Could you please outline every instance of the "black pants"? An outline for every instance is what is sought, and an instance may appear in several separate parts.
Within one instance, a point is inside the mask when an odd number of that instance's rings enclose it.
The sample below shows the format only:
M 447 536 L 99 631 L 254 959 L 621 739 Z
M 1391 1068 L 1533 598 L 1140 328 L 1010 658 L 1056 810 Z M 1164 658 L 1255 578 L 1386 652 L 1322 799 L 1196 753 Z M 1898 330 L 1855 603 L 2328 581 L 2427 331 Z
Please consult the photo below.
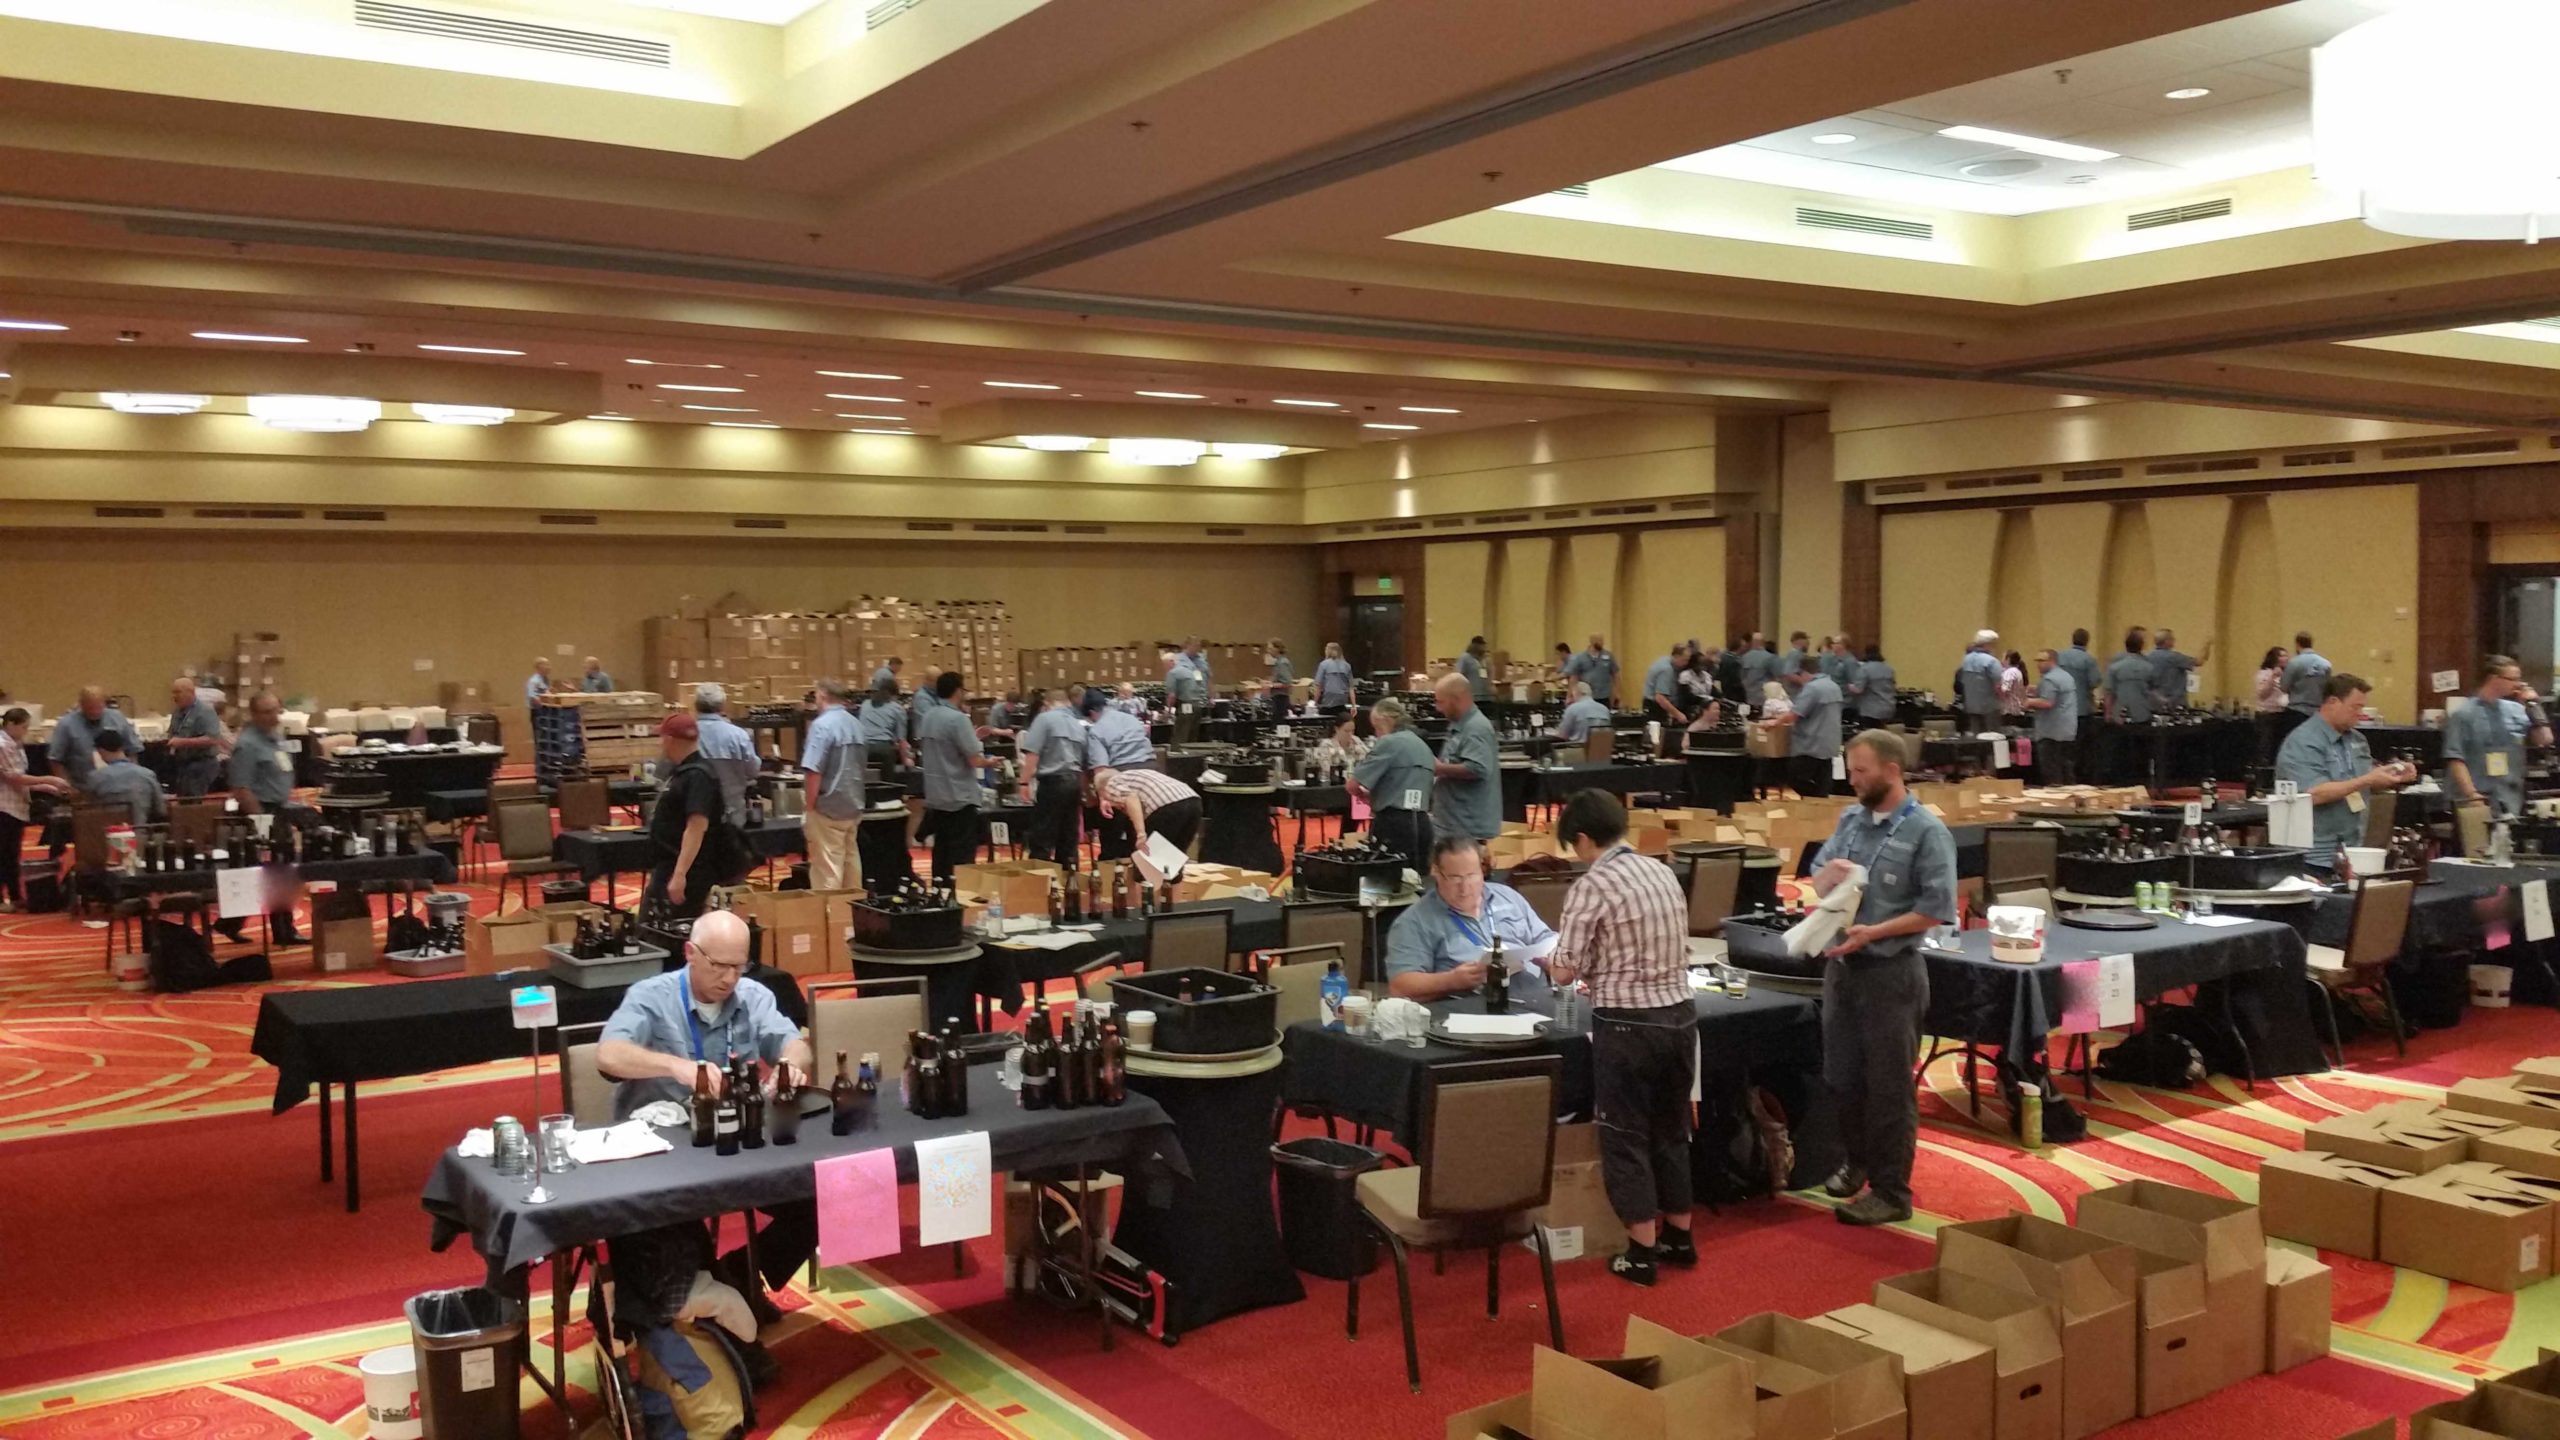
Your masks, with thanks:
M 1086 817 L 1088 826 L 1096 836 L 1098 857 L 1103 860 L 1126 859 L 1135 852 L 1135 832 L 1124 815 L 1116 811 L 1089 810 Z
M 1033 811 L 1025 840 L 1026 850 L 1033 858 L 1071 862 L 1080 854 L 1080 775 L 1070 771 L 1039 777 L 1036 783 Z
M 1169 743 L 1176 745 L 1187 745 L 1197 740 L 1200 727 L 1201 717 L 1196 706 L 1181 706 L 1176 708 L 1171 724 Z
M 1854 957 L 1826 965 L 1823 986 L 1823 1074 L 1834 1096 L 1844 1148 L 1851 1164 L 1864 1171 L 1874 1192 L 1889 1203 L 1908 1207 L 1917 1128 L 1916 1067 L 1929 988 L 1925 960 L 1916 949 L 1896 957 Z
M 1827 798 L 1832 792 L 1832 761 L 1831 757 L 1803 756 L 1790 756 L 1787 762 L 1790 785 L 1802 798 Z
M 712 884 L 707 871 L 699 865 L 689 874 L 683 901 L 677 904 L 668 898 L 668 889 L 673 873 L 672 864 L 652 870 L 643 892 L 643 909 L 663 908 L 671 917 L 691 920 L 699 917 L 704 911 Z
M 928 810 L 923 824 L 929 828 L 932 847 L 930 874 L 935 881 L 950 879 L 959 866 L 977 862 L 983 828 L 981 812 L 976 806 L 948 810 Z
M 1644 1009 L 1595 1008 L 1593 1015 L 1594 1116 L 1599 1128 L 1603 1181 L 1614 1213 L 1631 1226 L 1668 1215 L 1685 1221 L 1693 1206 L 1689 1141 L 1692 1125 L 1691 1095 L 1697 1062 L 1695 1008 L 1687 1001 L 1672 1006 Z
M 1150 835 L 1160 835 L 1178 849 L 1187 851 L 1197 836 L 1203 817 L 1203 806 L 1199 799 L 1193 797 L 1148 812 L 1147 827 Z
M 28 822 L 9 815 L 0 814 L 0 895 L 12 903 L 24 906 L 21 876 L 21 854 Z
M 1433 822 L 1427 812 L 1405 809 L 1378 809 L 1372 811 L 1371 826 L 1373 833 L 1388 846 L 1403 854 L 1417 873 L 1428 873 L 1434 834 Z
M 814 1254 L 818 1240 L 818 1223 L 814 1200 L 795 1200 L 759 1208 L 765 1220 L 757 1227 L 754 1248 L 755 1265 L 767 1291 L 782 1290 Z M 743 1244 L 719 1258 L 722 1268 L 743 1267 L 746 1258 Z
M 2038 739 L 2033 742 L 2033 750 L 2041 783 L 2048 785 L 2069 785 L 2077 783 L 2078 765 L 2078 741 Z

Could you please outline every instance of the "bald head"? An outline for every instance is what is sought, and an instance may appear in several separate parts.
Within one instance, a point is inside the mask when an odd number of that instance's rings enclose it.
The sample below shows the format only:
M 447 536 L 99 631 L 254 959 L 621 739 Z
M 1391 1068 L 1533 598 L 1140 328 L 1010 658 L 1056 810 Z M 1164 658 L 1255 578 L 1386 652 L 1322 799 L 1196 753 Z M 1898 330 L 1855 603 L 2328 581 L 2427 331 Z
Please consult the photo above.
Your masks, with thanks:
M 193 705 L 197 697 L 197 681 L 191 677 L 180 677 L 172 682 L 172 692 L 173 710 L 184 710 Z
M 1433 693 L 1438 706 L 1444 714 L 1454 718 L 1467 714 L 1475 707 L 1471 683 L 1465 676 L 1454 671 L 1442 677 L 1435 685 Z
M 78 699 L 78 709 L 87 720 L 96 721 L 102 716 L 106 706 L 106 696 L 102 687 L 92 685 L 81 689 Z
M 732 911 L 708 911 L 694 921 L 686 948 L 689 985 L 695 998 L 705 1004 L 724 1003 L 735 990 L 747 963 L 750 935 L 746 922 Z

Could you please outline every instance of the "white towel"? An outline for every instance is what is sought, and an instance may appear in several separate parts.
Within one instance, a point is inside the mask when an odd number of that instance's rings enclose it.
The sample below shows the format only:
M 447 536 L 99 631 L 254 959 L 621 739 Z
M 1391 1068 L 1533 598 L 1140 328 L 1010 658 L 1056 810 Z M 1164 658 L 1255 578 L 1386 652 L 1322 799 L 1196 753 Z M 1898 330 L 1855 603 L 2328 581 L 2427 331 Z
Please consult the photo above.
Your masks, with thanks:
M 1862 897 L 1867 874 L 1865 867 L 1852 865 L 1849 876 L 1820 901 L 1815 908 L 1788 930 L 1785 939 L 1788 954 L 1799 957 L 1816 955 L 1830 947 L 1852 922 Z

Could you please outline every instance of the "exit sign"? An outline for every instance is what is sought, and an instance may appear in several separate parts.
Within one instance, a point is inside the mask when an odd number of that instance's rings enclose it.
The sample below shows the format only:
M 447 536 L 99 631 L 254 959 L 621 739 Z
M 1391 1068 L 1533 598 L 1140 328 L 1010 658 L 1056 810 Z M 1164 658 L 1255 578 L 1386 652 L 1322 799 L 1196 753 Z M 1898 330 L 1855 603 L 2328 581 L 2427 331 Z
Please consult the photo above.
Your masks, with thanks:
M 1396 587 L 1394 577 L 1382 575 L 1376 579 L 1376 587 L 1380 593 L 1393 593 Z

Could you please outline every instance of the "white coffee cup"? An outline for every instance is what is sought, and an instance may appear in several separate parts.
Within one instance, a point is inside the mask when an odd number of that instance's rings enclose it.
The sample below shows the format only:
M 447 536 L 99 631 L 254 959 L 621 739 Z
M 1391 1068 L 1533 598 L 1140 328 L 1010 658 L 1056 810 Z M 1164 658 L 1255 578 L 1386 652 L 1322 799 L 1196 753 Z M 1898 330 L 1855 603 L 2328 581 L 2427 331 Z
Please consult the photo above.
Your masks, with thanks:
M 1154 1012 L 1147 1010 L 1132 1010 L 1125 1014 L 1127 1042 L 1132 1048 L 1151 1049 L 1156 1017 Z
M 1375 1003 L 1369 996 L 1358 994 L 1345 996 L 1341 1004 L 1341 1013 L 1346 1033 L 1355 1036 L 1366 1036 L 1369 1032 Z

